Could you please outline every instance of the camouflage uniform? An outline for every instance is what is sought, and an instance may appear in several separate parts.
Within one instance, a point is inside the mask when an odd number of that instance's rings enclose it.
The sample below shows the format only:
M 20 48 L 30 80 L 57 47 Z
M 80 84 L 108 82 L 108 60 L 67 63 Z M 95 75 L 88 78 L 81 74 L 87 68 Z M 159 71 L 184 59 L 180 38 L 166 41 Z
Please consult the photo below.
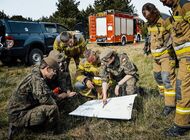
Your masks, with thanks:
M 175 63 L 176 56 L 175 58 L 175 53 L 172 46 L 172 42 L 170 34 L 170 28 L 171 26 L 170 17 L 164 14 L 161 14 L 160 17 L 156 23 L 148 26 L 148 31 L 150 38 L 150 43 L 151 53 L 154 59 L 153 68 L 154 77 L 158 85 L 159 90 L 161 95 L 163 94 L 165 98 L 165 106 L 168 107 L 175 107 L 176 104 L 175 99 L 175 76 L 175 67 L 176 61 Z
M 128 80 L 122 85 L 120 87 L 121 91 L 120 89 L 122 95 L 128 95 L 133 94 L 135 93 L 137 89 L 136 84 L 138 80 L 137 68 L 136 67 L 129 59 L 127 55 L 128 54 L 123 53 L 121 54 L 115 54 L 115 59 L 113 63 L 109 65 L 107 65 L 105 60 L 101 58 L 101 68 L 100 75 L 102 79 L 102 81 L 108 82 L 108 80 L 112 80 L 113 82 L 113 86 L 111 85 L 108 86 L 112 88 L 113 88 L 114 85 L 118 84 L 119 81 L 127 75 L 131 75 L 133 77 Z
M 46 83 L 44 78 L 42 76 L 39 68 L 35 68 L 31 71 L 33 72 L 24 78 L 24 79 L 19 85 L 12 95 L 9 102 L 8 111 L 9 120 L 10 124 L 11 124 L 16 127 L 26 127 L 42 125 L 46 122 L 50 128 L 55 126 L 56 125 L 59 118 L 59 114 L 57 106 L 53 98 L 52 97 L 52 92 L 48 87 Z
M 85 58 L 80 61 L 76 75 L 78 76 L 76 78 L 77 82 L 75 84 L 75 88 L 80 91 L 78 92 L 84 96 L 92 98 L 101 98 L 101 88 L 102 82 L 100 77 L 99 76 L 100 65 L 100 61 L 96 60 L 98 61 L 94 64 L 89 63 L 86 58 Z M 87 79 L 88 80 L 92 81 L 95 87 L 96 88 L 90 89 L 89 90 L 87 86 L 86 86 Z
M 174 4 L 172 8 L 173 13 L 174 15 L 173 17 L 175 21 L 174 20 L 172 24 L 173 38 L 174 48 L 177 55 L 177 57 L 179 61 L 179 70 L 178 70 L 176 86 L 177 86 L 176 90 L 178 99 L 176 107 L 175 123 L 177 126 L 184 127 L 190 127 L 190 76 L 190 1 L 186 0 L 174 0 Z

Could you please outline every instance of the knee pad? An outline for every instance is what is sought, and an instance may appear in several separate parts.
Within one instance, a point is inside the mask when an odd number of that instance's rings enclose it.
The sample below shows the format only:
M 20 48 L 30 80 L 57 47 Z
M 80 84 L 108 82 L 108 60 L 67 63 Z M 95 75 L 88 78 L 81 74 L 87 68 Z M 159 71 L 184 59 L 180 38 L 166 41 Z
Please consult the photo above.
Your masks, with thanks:
M 176 82 L 176 98 L 177 100 L 181 100 L 181 80 L 177 79 Z
M 162 80 L 164 85 L 166 89 L 171 89 L 172 87 L 169 76 L 170 76 L 169 72 L 161 72 Z
M 163 83 L 162 79 L 161 72 L 154 72 L 153 75 L 154 73 L 154 77 L 156 81 L 158 84 L 158 85 L 162 85 Z

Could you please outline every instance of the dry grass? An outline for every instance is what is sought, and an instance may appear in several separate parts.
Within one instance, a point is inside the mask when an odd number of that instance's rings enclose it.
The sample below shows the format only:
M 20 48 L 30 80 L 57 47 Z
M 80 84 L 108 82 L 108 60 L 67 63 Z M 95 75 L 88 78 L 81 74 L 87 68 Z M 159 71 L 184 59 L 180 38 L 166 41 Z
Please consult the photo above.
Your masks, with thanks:
M 19 135 L 16 139 L 26 139 L 30 140 L 37 139 L 42 140 L 49 139 L 53 140 L 62 139 L 91 139 L 98 140 L 109 139 L 113 140 L 117 139 L 140 140 L 150 140 L 154 139 L 158 140 L 165 139 L 176 139 L 174 138 L 167 138 L 163 135 L 163 131 L 171 125 L 173 121 L 174 114 L 172 114 L 167 118 L 159 116 L 163 106 L 163 99 L 159 97 L 155 82 L 152 76 L 152 61 L 150 57 L 145 57 L 142 51 L 143 44 L 132 46 L 134 45 L 118 46 L 99 47 L 92 44 L 87 46 L 89 48 L 101 51 L 104 49 L 110 48 L 114 49 L 118 52 L 126 52 L 129 56 L 132 61 L 136 64 L 139 70 L 140 79 L 139 84 L 141 88 L 141 93 L 136 103 L 133 115 L 133 119 L 130 121 L 112 120 L 92 118 L 79 117 L 67 116 L 68 112 L 75 108 L 79 104 L 81 104 L 84 100 L 78 97 L 72 100 L 68 100 L 69 104 L 65 104 L 63 111 L 61 111 L 61 124 L 63 128 L 63 133 L 58 135 L 53 135 L 46 133 L 33 133 L 25 131 Z M 7 137 L 8 122 L 7 113 L 6 109 L 8 100 L 12 92 L 21 79 L 28 73 L 29 73 L 30 69 L 23 66 L 17 66 L 9 67 L 1 66 L 0 69 L 0 134 L 0 139 L 6 139 Z M 71 63 L 72 77 L 75 73 L 75 67 L 73 67 L 73 63 Z M 185 140 L 190 138 L 190 133 L 185 136 L 180 138 Z

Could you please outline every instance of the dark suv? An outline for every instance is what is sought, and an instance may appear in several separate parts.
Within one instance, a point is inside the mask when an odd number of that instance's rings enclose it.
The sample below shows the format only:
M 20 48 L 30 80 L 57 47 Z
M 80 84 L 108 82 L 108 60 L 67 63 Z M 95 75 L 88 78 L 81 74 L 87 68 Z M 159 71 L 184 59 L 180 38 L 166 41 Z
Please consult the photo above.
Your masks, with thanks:
M 5 39 L 6 42 L 4 46 L 0 48 L 0 60 L 4 63 L 11 63 L 16 60 L 19 59 L 30 65 L 40 62 L 44 55 L 48 54 L 51 49 L 52 51 L 54 41 L 57 35 L 63 31 L 67 31 L 68 29 L 62 25 L 54 23 L 40 22 L 19 21 L 8 20 L 2 19 L 1 21 L 0 19 L 0 23 L 4 25 L 5 29 L 5 33 L 3 38 L 1 34 L 0 37 Z

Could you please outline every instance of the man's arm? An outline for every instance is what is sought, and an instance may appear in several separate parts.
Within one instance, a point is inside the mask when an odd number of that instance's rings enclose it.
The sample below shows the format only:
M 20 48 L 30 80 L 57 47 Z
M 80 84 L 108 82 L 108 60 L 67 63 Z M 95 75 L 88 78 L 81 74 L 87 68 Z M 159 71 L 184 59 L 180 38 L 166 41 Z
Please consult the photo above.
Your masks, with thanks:
M 107 104 L 107 92 L 108 86 L 107 82 L 103 82 L 102 85 L 102 91 L 103 99 L 103 103 L 104 105 Z
M 108 78 L 108 74 L 106 70 L 106 65 L 103 61 L 101 62 L 100 73 L 99 74 L 102 80 L 102 90 L 103 102 L 104 106 L 107 102 L 107 96 L 108 82 L 107 84 Z
M 61 48 L 60 43 L 61 43 L 60 36 L 59 34 L 55 39 L 55 41 L 54 39 L 53 49 L 58 51 L 61 52 L 63 51 L 63 48 Z
M 133 77 L 131 75 L 127 75 L 121 79 L 118 83 L 119 86 L 121 86 L 127 81 L 131 78 Z
M 87 78 L 84 74 L 85 70 L 84 65 L 85 65 L 85 61 L 87 60 L 83 59 L 82 59 L 79 64 L 76 72 L 76 80 L 80 82 L 86 82 L 84 81 L 88 79 L 85 78 Z
M 72 97 L 77 94 L 75 93 L 77 92 L 69 92 L 65 93 L 62 93 L 57 95 L 58 98 L 63 99 L 67 98 Z

